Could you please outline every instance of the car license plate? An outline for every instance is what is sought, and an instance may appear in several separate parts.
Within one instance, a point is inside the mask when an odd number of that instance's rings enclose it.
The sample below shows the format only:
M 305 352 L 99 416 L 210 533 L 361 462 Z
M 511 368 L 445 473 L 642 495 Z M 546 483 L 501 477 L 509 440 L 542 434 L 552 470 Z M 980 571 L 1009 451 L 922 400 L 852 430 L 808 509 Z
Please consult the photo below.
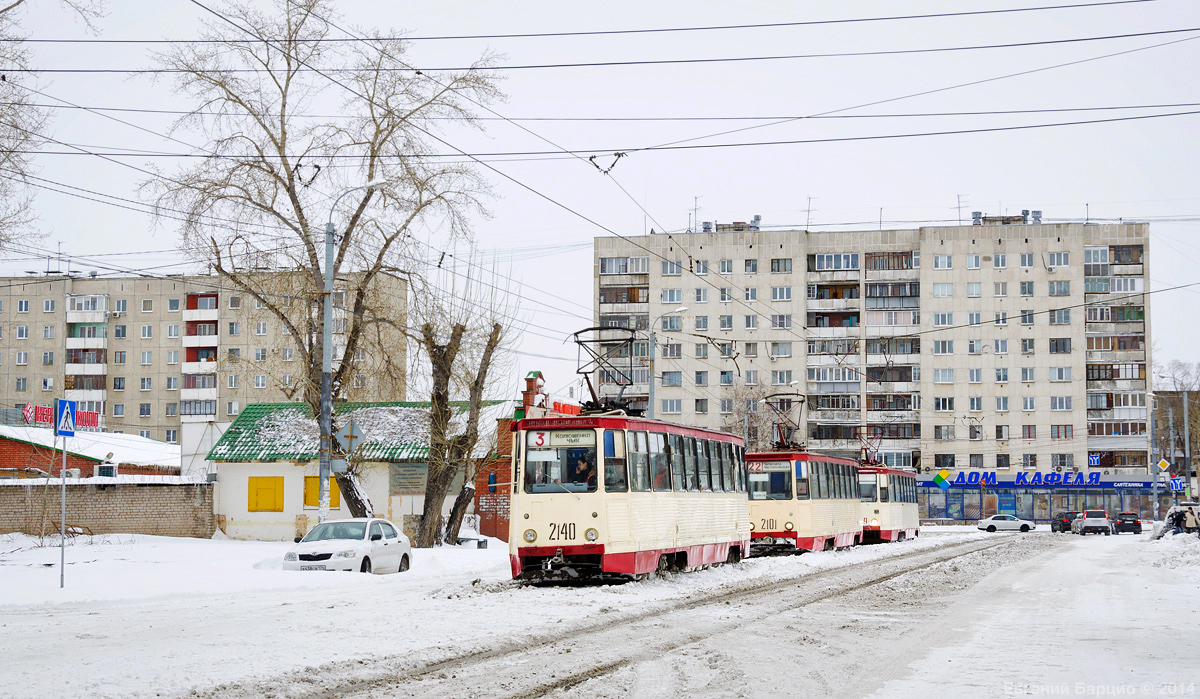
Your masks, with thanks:
M 320 570 L 326 570 L 326 565 L 301 565 L 299 569 L 303 571 Z

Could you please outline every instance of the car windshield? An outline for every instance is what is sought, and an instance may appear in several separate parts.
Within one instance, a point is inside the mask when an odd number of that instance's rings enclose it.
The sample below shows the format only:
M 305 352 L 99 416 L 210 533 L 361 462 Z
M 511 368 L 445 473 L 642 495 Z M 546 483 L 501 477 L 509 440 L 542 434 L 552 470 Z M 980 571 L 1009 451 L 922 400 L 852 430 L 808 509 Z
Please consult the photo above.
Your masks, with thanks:
M 303 542 L 334 540 L 363 540 L 366 529 L 366 522 L 326 522 L 316 526 L 303 538 Z

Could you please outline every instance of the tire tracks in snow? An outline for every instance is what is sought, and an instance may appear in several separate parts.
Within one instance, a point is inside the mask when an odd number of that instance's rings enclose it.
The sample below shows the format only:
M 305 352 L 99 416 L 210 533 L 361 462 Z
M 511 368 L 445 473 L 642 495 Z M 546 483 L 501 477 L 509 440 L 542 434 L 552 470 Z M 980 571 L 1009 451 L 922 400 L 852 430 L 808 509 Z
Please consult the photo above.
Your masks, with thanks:
M 659 604 L 651 608 L 477 652 L 462 654 L 400 670 L 393 669 L 411 654 L 328 676 L 319 668 L 297 669 L 271 681 L 231 684 L 188 694 L 194 697 L 279 696 L 331 699 L 370 697 L 504 697 L 529 699 L 570 688 L 708 638 L 753 624 L 757 619 L 849 594 L 937 564 L 1021 541 L 1007 537 L 999 541 L 953 543 L 765 582 L 746 581 L 730 589 Z M 696 628 L 674 630 L 691 622 Z M 379 664 L 394 666 L 384 670 Z

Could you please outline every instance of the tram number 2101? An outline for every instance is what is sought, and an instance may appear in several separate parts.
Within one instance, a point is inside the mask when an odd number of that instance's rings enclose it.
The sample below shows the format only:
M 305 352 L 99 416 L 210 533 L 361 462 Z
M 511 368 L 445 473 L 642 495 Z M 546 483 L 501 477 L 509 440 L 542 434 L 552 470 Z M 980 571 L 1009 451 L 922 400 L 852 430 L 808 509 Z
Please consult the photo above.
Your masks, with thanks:
M 771 531 L 777 528 L 777 523 L 775 519 L 762 519 L 760 528 L 764 531 Z
M 550 523 L 550 531 L 549 540 L 576 540 L 576 525 L 573 523 Z

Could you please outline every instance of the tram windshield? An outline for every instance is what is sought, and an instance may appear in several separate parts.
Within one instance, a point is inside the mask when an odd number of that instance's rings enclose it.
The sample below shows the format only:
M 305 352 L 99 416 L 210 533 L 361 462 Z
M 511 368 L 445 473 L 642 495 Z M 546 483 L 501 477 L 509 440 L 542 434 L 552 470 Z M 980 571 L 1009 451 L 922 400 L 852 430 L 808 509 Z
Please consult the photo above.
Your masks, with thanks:
M 792 500 L 791 471 L 791 463 L 787 461 L 778 462 L 752 462 L 750 466 L 752 470 L 749 474 L 749 500 Z
M 564 430 L 528 431 L 526 439 L 524 481 L 524 491 L 531 494 L 596 492 L 597 488 L 597 455 L 595 430 Z
M 864 502 L 873 502 L 877 501 L 877 477 L 875 473 L 865 474 L 859 473 L 859 490 L 860 500 Z

